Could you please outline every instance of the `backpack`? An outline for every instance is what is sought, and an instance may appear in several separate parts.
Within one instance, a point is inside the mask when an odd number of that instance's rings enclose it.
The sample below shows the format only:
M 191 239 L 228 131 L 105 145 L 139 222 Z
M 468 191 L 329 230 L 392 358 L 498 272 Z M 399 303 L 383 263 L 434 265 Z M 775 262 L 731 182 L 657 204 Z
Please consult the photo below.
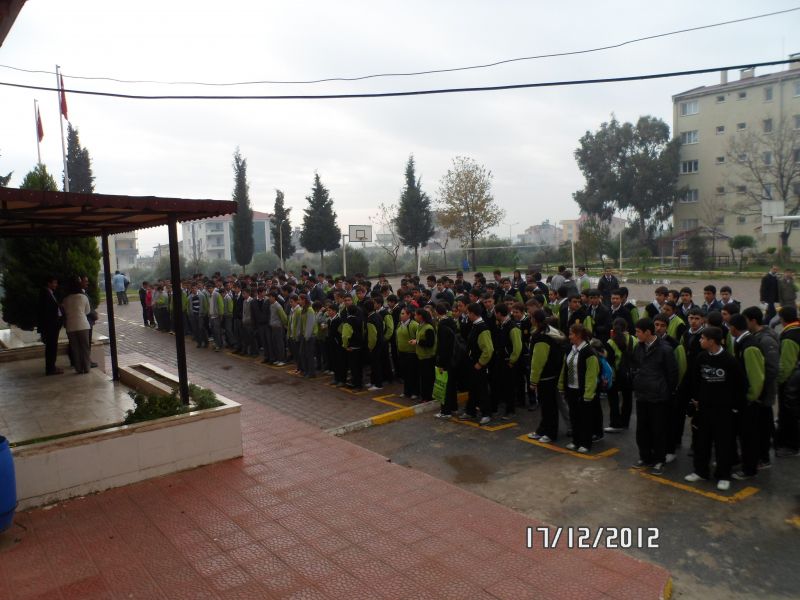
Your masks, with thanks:
M 788 412 L 796 418 L 800 415 L 800 364 L 798 364 L 789 378 L 784 385 L 783 394 L 784 405 Z
M 620 349 L 621 355 L 616 375 L 617 377 L 618 384 L 625 384 L 630 385 L 632 380 L 631 365 L 631 358 L 633 347 L 633 338 L 629 335 L 626 345 Z
M 466 343 L 462 335 L 458 331 L 454 331 L 451 364 L 452 368 L 458 368 L 464 364 L 467 360 L 468 353 Z
M 599 354 L 597 354 L 598 361 L 600 366 L 599 382 L 599 389 L 602 391 L 607 391 L 613 387 L 614 374 L 613 370 L 605 357 Z

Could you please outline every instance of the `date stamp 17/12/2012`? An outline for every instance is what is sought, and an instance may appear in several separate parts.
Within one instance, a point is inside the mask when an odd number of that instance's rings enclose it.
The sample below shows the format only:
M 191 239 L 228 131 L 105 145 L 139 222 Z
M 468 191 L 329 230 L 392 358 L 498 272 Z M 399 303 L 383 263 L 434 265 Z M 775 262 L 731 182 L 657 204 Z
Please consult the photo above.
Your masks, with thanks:
M 526 548 L 531 549 L 554 549 L 558 547 L 572 549 L 589 549 L 603 547 L 607 548 L 626 549 L 630 548 L 647 549 L 659 548 L 659 541 L 660 533 L 658 528 L 624 527 L 606 527 L 602 526 L 595 529 L 588 527 L 561 526 L 553 527 L 540 526 L 526 528 Z

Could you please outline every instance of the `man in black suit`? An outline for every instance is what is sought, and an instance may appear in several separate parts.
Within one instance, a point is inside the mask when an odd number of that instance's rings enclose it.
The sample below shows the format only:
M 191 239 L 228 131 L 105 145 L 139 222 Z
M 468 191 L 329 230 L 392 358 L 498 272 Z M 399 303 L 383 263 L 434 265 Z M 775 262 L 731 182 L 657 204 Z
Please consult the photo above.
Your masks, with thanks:
M 778 279 L 779 267 L 775 264 L 766 275 L 762 278 L 760 286 L 760 301 L 767 305 L 764 323 L 768 324 L 776 314 L 775 304 L 779 301 L 778 287 Z
M 59 302 L 55 295 L 55 291 L 58 287 L 58 278 L 49 276 L 45 283 L 45 287 L 41 290 L 39 301 L 38 331 L 45 346 L 45 357 L 46 375 L 52 375 L 63 374 L 63 370 L 56 367 L 59 333 L 62 326 L 63 316 Z
M 608 341 L 610 335 L 611 325 L 610 311 L 601 301 L 601 295 L 598 289 L 590 289 L 587 293 L 589 300 L 589 305 L 587 309 L 588 317 L 591 317 L 591 328 L 593 336 L 604 342 Z
M 617 279 L 613 274 L 611 267 L 606 267 L 604 274 L 600 279 L 598 283 L 598 289 L 602 297 L 603 304 L 610 306 L 611 302 L 610 298 L 612 291 L 619 288 L 619 283 Z

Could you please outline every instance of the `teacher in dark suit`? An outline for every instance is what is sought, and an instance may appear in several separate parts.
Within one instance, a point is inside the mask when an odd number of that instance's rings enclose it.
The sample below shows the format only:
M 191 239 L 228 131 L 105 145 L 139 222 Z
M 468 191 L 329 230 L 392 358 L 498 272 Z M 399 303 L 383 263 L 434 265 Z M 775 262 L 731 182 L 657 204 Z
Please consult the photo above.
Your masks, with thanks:
M 39 299 L 39 307 L 38 330 L 45 347 L 45 357 L 46 375 L 53 375 L 62 374 L 63 370 L 56 367 L 56 362 L 59 334 L 63 321 L 63 314 L 55 292 L 58 287 L 58 279 L 50 276 L 45 283 L 45 287 L 41 291 Z

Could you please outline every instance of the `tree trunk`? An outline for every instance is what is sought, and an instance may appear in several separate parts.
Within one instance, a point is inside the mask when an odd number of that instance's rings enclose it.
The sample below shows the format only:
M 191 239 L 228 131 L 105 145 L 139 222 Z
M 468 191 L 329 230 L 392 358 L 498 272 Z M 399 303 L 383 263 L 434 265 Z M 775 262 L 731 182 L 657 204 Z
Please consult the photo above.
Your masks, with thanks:
M 470 245 L 471 249 L 470 251 L 472 266 L 473 271 L 477 271 L 477 262 L 476 258 L 475 239 L 471 235 L 470 240 Z

